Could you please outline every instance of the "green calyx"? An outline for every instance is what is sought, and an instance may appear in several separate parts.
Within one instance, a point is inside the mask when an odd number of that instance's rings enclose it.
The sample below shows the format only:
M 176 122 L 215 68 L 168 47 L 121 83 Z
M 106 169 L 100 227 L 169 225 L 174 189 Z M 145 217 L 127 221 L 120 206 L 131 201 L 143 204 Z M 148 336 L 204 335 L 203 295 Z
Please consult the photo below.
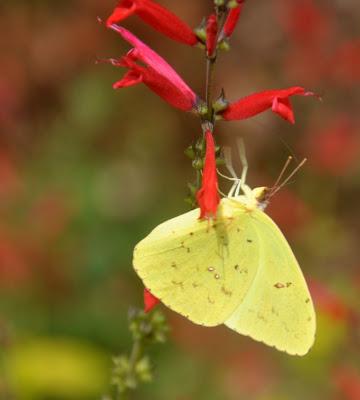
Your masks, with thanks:
M 224 90 L 222 89 L 220 96 L 219 96 L 213 104 L 213 110 L 217 113 L 224 111 L 228 106 L 229 105 L 229 101 L 226 99 Z

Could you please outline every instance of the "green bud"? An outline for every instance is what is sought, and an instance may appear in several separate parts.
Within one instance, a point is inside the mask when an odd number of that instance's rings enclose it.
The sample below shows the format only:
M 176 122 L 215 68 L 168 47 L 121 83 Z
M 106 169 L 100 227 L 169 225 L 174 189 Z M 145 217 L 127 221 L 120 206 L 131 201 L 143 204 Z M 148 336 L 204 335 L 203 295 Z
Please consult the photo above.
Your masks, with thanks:
M 196 143 L 195 146 L 195 150 L 198 155 L 204 156 L 206 151 L 206 145 L 204 140 L 202 139 L 204 138 L 200 138 Z
M 203 169 L 204 164 L 203 159 L 199 158 L 195 159 L 192 163 L 193 168 L 197 170 L 199 170 Z
M 240 4 L 236 1 L 238 0 L 230 0 L 227 5 L 228 9 L 232 9 L 237 7 Z
M 195 158 L 195 151 L 193 145 L 188 146 L 184 152 L 185 155 L 192 160 Z
M 136 363 L 135 372 L 141 382 L 151 382 L 153 377 L 151 364 L 149 358 L 145 356 Z
M 206 116 L 208 113 L 208 108 L 205 102 L 202 101 L 198 103 L 196 108 L 197 112 L 200 116 Z
M 225 4 L 225 0 L 214 0 L 215 7 L 216 6 L 223 6 Z

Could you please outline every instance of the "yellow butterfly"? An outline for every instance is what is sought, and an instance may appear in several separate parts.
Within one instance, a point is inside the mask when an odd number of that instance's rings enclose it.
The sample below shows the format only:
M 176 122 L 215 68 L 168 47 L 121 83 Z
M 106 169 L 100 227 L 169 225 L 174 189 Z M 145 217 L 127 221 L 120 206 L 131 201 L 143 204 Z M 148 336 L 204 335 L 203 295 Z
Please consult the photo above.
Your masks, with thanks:
M 146 287 L 169 308 L 181 314 L 196 324 L 207 326 L 225 325 L 239 333 L 293 355 L 305 355 L 314 343 L 316 324 L 315 312 L 308 288 L 298 263 L 287 241 L 275 223 L 263 212 L 269 188 L 256 188 L 252 190 L 238 179 L 229 195 L 220 201 L 216 220 L 210 222 L 206 220 L 199 220 L 199 209 L 193 210 L 160 224 L 144 239 L 135 247 L 133 262 L 134 268 Z M 243 193 L 239 195 L 240 187 Z

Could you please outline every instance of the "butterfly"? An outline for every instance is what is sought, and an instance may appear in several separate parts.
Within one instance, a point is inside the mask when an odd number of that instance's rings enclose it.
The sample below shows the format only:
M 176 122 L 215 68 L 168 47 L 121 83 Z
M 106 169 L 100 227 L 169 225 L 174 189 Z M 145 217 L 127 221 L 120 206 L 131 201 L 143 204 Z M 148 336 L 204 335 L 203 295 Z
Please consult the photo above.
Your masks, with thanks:
M 305 355 L 314 344 L 316 325 L 316 317 L 311 297 L 304 277 L 297 261 L 286 239 L 271 218 L 264 212 L 269 196 L 269 189 L 264 187 L 252 189 L 239 179 L 228 195 L 222 199 L 219 205 L 216 219 L 212 221 L 199 219 L 199 208 L 182 214 L 159 225 L 146 237 L 135 246 L 133 261 L 134 269 L 146 287 L 169 308 L 197 324 L 210 327 L 223 324 L 235 331 L 292 355 Z

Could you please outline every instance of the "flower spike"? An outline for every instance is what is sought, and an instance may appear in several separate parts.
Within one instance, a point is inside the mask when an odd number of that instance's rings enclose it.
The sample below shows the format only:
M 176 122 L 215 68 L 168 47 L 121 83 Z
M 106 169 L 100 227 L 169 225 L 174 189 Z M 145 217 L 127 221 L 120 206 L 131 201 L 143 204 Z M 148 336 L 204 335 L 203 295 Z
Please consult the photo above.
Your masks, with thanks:
M 129 72 L 119 81 L 112 86 L 117 89 L 135 85 L 142 82 L 163 99 L 173 106 L 184 111 L 192 111 L 196 106 L 198 97 L 192 90 L 166 61 L 131 33 L 124 28 L 114 24 L 109 28 L 122 35 L 120 36 L 134 47 L 125 56 L 118 60 L 112 59 L 107 61 L 115 66 L 128 68 Z M 146 66 L 140 65 L 136 62 L 139 61 Z
M 253 94 L 243 98 L 235 102 L 229 104 L 228 108 L 221 114 L 222 118 L 226 120 L 241 120 L 253 117 L 254 116 L 271 108 L 272 111 L 284 119 L 293 124 L 295 123 L 295 119 L 292 107 L 289 98 L 294 95 L 310 96 L 314 96 L 314 93 L 305 91 L 305 89 L 301 87 L 290 87 L 290 88 L 279 90 L 269 90 Z
M 204 166 L 202 180 L 202 186 L 196 195 L 197 200 L 200 208 L 200 219 L 208 219 L 216 216 L 217 209 L 220 199 L 218 192 L 218 181 L 216 168 L 215 145 L 213 136 L 211 131 L 207 130 L 205 134 L 206 146 L 205 164 Z
M 128 17 L 135 14 L 152 27 L 172 39 L 181 43 L 193 46 L 198 43 L 198 39 L 192 29 L 184 22 L 174 14 L 159 4 L 151 0 L 120 0 L 113 12 L 108 18 L 106 23 L 108 27 L 115 23 L 119 23 Z

